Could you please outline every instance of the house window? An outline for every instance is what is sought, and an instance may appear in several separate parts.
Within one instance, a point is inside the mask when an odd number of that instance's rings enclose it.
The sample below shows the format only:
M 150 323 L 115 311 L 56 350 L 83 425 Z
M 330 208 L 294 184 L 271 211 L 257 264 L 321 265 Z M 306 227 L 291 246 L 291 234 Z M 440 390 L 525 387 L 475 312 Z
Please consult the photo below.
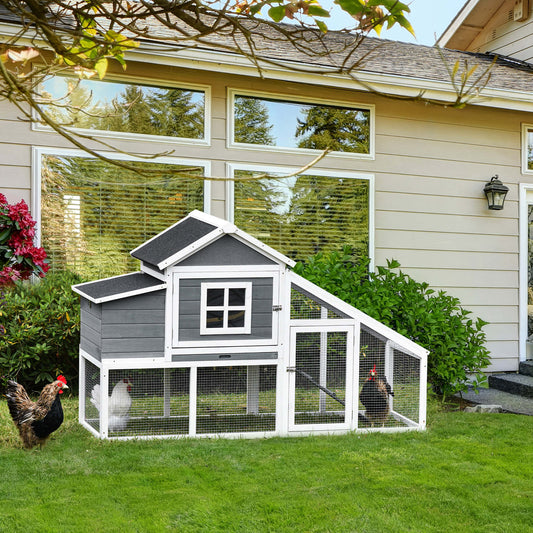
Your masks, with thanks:
M 214 283 L 201 283 L 201 318 L 200 331 L 201 335 L 230 334 L 249 334 L 251 330 L 251 298 L 252 284 L 248 282 L 236 282 Z
M 522 173 L 533 173 L 533 125 L 523 125 L 522 136 Z
M 281 177 L 295 171 L 290 168 L 259 168 L 254 165 L 234 167 L 230 166 L 230 174 L 237 178 L 230 184 L 228 193 L 233 209 L 227 216 L 240 228 L 292 259 L 298 261 L 304 261 L 319 252 L 342 251 L 343 245 L 349 245 L 361 256 L 373 257 L 373 176 L 346 172 L 309 170 L 310 173 L 287 178 Z M 260 179 L 245 179 L 267 173 L 268 177 Z
M 62 76 L 56 76 L 43 83 L 42 94 L 56 104 L 50 104 L 43 106 L 48 114 L 59 123 L 77 130 L 98 130 L 102 135 L 120 132 L 123 137 L 141 136 L 145 140 L 155 135 L 159 141 L 167 138 L 172 141 L 197 142 L 206 143 L 208 139 L 208 95 L 207 88 L 181 87 L 167 87 L 159 85 L 137 84 L 115 81 L 76 80 Z
M 166 158 L 158 159 L 158 163 L 136 159 L 121 159 L 140 173 L 88 156 L 82 152 L 72 150 L 36 149 L 37 170 L 35 190 L 39 193 L 33 204 L 40 207 L 40 243 L 45 248 L 54 270 L 72 270 L 89 279 L 99 278 L 126 273 L 138 269 L 138 261 L 130 256 L 130 251 L 184 217 L 192 210 L 204 208 L 204 185 L 201 176 L 208 175 L 207 163 Z
M 290 100 L 243 93 L 233 91 L 231 95 L 232 109 L 232 129 L 229 136 L 233 145 L 245 147 L 323 151 L 327 148 L 337 153 L 373 157 L 372 138 L 373 134 L 371 106 L 348 106 L 342 103 L 329 102 L 314 102 L 299 100 Z

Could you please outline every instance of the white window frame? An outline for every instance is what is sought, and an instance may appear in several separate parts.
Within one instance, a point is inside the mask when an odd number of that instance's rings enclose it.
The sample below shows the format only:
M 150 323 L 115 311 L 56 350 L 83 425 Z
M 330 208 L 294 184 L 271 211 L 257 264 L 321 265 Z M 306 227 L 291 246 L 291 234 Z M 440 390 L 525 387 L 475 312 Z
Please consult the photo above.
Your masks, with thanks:
M 200 335 L 206 335 L 233 334 L 251 334 L 252 292 L 252 282 L 243 282 L 235 281 L 233 282 L 205 282 L 201 283 L 201 299 L 200 322 Z M 207 293 L 209 289 L 217 289 L 224 290 L 224 301 L 222 305 L 218 306 L 211 306 L 207 304 Z M 243 306 L 229 306 L 229 290 L 238 288 L 245 290 L 245 301 Z M 210 311 L 223 311 L 223 326 L 219 328 L 207 328 L 207 313 Z M 233 311 L 242 311 L 245 313 L 243 327 L 230 327 L 228 324 L 229 313 Z
M 374 267 L 375 251 L 375 178 L 374 174 L 356 172 L 340 170 L 325 170 L 314 167 L 300 174 L 307 175 L 337 178 L 358 179 L 367 180 L 369 184 L 368 243 L 369 270 L 373 271 Z M 226 168 L 227 175 L 230 179 L 226 183 L 226 196 L 227 200 L 225 218 L 230 222 L 234 222 L 235 197 L 234 190 L 234 178 L 236 171 L 244 171 L 270 173 L 276 173 L 284 175 L 288 175 L 293 173 L 299 169 L 296 167 L 285 167 L 270 165 L 227 163 Z
M 81 150 L 76 149 L 45 147 L 32 147 L 32 166 L 31 189 L 31 209 L 33 218 L 36 222 L 35 231 L 35 237 L 34 241 L 37 247 L 41 245 L 41 191 L 42 157 L 48 155 L 62 157 L 81 157 L 89 159 L 95 159 L 95 157 Z M 173 165 L 194 166 L 203 167 L 205 176 L 210 178 L 211 174 L 211 166 L 210 161 L 206 160 L 186 159 L 167 156 L 154 159 L 147 159 L 122 153 L 111 153 L 99 152 L 109 158 L 122 161 L 141 162 L 147 162 Z M 211 194 L 211 180 L 204 180 L 204 194 L 203 209 L 205 213 L 210 214 Z
M 211 87 L 207 85 L 194 84 L 177 82 L 173 83 L 154 78 L 145 78 L 137 79 L 138 83 L 134 82 L 131 77 L 116 75 L 106 77 L 106 82 L 126 83 L 130 85 L 135 85 L 165 88 L 172 88 L 196 91 L 200 91 L 204 93 L 204 139 L 194 139 L 179 137 L 154 135 L 148 134 L 84 128 L 65 128 L 69 131 L 93 136 L 117 139 L 132 140 L 155 143 L 168 143 L 204 146 L 211 146 Z M 32 111 L 32 129 L 36 131 L 56 133 L 50 126 L 41 123 L 36 111 Z
M 365 154 L 363 153 L 335 151 L 328 153 L 328 157 L 333 157 L 356 159 L 375 160 L 375 106 L 371 104 L 342 101 L 316 98 L 300 97 L 296 97 L 285 94 L 257 92 L 232 88 L 228 88 L 227 131 L 227 148 L 234 149 L 258 151 L 291 153 L 298 154 L 307 154 L 314 157 L 322 152 L 322 150 L 302 148 L 297 148 L 278 146 L 272 146 L 248 143 L 238 143 L 233 141 L 234 126 L 235 120 L 235 96 L 246 96 L 276 100 L 281 102 L 323 105 L 328 106 L 338 106 L 350 109 L 365 110 L 369 111 L 370 115 L 369 125 L 370 129 L 369 142 L 369 153 Z
M 528 169 L 528 133 L 533 133 L 533 124 L 529 123 L 522 123 L 522 152 L 521 156 L 522 168 L 522 174 L 533 174 L 533 169 Z

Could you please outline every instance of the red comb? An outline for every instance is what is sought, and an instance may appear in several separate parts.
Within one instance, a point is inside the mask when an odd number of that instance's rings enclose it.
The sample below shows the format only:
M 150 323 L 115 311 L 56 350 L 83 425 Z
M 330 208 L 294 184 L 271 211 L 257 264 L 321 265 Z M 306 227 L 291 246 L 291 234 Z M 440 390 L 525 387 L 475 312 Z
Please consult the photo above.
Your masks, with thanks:
M 371 371 L 374 372 L 376 372 L 376 366 L 375 363 Z
M 57 378 L 57 381 L 61 381 L 62 383 L 66 385 L 67 384 L 67 380 L 66 379 L 63 375 L 59 375 Z

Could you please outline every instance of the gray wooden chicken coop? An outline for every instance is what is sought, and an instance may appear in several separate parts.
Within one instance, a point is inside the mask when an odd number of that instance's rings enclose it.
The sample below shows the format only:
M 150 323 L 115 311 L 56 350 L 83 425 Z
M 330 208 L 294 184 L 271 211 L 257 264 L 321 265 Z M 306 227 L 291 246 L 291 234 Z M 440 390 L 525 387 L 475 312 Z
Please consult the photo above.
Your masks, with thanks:
M 80 423 L 100 438 L 155 438 L 187 436 L 253 437 L 342 433 L 350 431 L 393 431 L 425 429 L 426 417 L 427 351 L 404 337 L 291 271 L 295 262 L 226 221 L 195 210 L 186 217 L 132 251 L 131 255 L 140 260 L 140 271 L 72 286 L 81 297 L 80 386 Z M 359 393 L 372 367 L 390 384 L 395 396 L 389 396 L 378 425 L 364 415 L 368 408 L 360 404 Z

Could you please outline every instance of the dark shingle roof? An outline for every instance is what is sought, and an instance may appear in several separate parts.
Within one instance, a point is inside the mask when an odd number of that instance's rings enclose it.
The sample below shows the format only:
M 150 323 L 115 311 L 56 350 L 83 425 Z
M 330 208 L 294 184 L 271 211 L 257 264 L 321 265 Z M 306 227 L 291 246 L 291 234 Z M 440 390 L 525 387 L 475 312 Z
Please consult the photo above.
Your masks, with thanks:
M 174 255 L 204 236 L 217 229 L 217 227 L 193 217 L 187 217 L 131 252 L 132 256 L 142 261 L 153 265 L 157 265 L 163 261 Z
M 129 295 L 140 294 L 157 290 L 162 290 L 166 285 L 160 280 L 142 272 L 113 277 L 74 286 L 73 289 L 78 293 L 94 302 L 99 303 L 125 297 Z
M 466 62 L 469 68 L 477 66 L 476 76 L 493 64 L 486 88 L 530 92 L 533 88 L 533 65 L 502 57 L 495 57 L 490 54 L 477 54 L 428 46 L 368 37 L 363 38 L 356 52 L 349 55 L 358 38 L 353 34 L 337 31 L 331 31 L 324 35 L 317 31 L 302 31 L 295 25 L 266 23 L 258 20 L 243 22 L 253 34 L 255 53 L 265 60 L 280 63 L 291 62 L 293 66 L 304 71 L 338 68 L 348 59 L 348 65 L 357 63 L 359 72 L 396 76 L 401 86 L 400 78 L 411 78 L 431 81 L 450 82 L 449 70 L 458 60 L 463 66 Z M 191 46 L 198 50 L 228 52 L 228 47 L 240 46 L 246 52 L 250 51 L 249 44 L 242 35 L 227 32 L 223 34 L 215 33 Z M 172 42 L 176 34 L 152 18 L 149 31 L 157 40 L 143 40 L 146 45 L 163 45 L 166 52 L 175 47 L 177 54 L 185 48 L 183 42 Z M 17 18 L 0 6 L 0 20 L 18 24 Z M 299 38 L 299 48 L 295 47 L 282 35 L 289 33 Z M 314 50 L 312 55 L 305 50 Z M 281 33 L 275 28 L 281 28 Z

